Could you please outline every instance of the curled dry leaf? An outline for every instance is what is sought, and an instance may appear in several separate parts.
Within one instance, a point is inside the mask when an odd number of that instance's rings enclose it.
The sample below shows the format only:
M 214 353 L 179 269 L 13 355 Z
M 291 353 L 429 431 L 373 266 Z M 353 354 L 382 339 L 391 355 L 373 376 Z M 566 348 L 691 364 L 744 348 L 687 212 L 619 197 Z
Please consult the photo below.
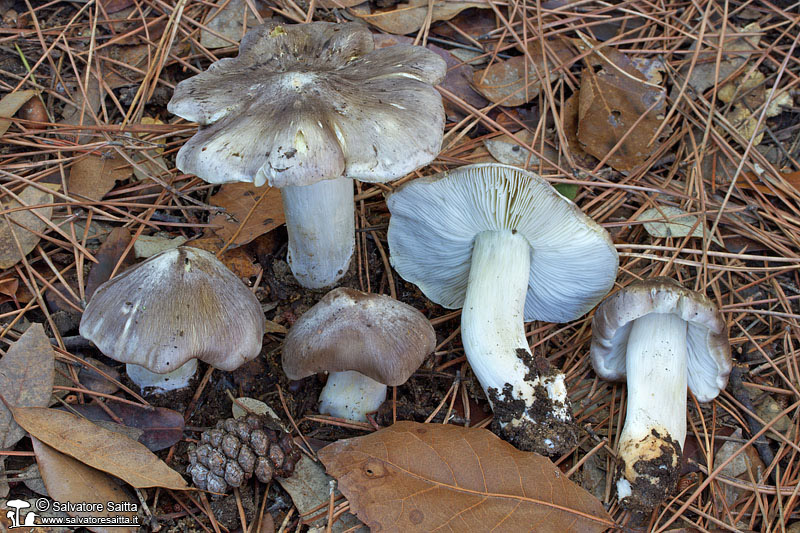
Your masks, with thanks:
M 476 532 L 491 531 L 584 532 L 600 532 L 614 525 L 601 502 L 567 478 L 547 459 L 534 453 L 521 451 L 486 430 L 447 425 L 398 422 L 392 426 L 367 436 L 339 441 L 324 448 L 318 454 L 330 474 L 334 476 L 356 515 L 374 531 L 422 531 L 453 530 Z
M 361 19 L 389 33 L 400 35 L 405 35 L 418 31 L 425 23 L 428 11 L 428 0 L 411 0 L 406 3 L 399 3 L 390 10 L 382 10 L 363 15 L 356 15 Z M 490 9 L 490 4 L 485 1 L 433 0 L 431 22 L 450 20 L 462 11 L 473 7 L 485 9 Z M 335 6 L 335 0 L 325 0 L 332 2 Z
M 111 476 L 88 466 L 50 447 L 34 437 L 32 440 L 34 451 L 41 475 L 49 496 L 55 501 L 62 502 L 102 504 L 102 511 L 82 512 L 67 512 L 72 517 L 124 516 L 132 522 L 137 520 L 137 512 L 121 510 L 125 508 L 137 509 L 137 502 L 118 485 Z M 87 528 L 96 533 L 134 533 L 139 530 L 137 526 L 119 527 L 91 526 Z M 110 509 L 106 505 L 110 502 L 121 505 L 120 510 Z
M 49 339 L 45 334 L 42 324 L 37 323 L 31 325 L 28 329 L 9 349 L 0 361 L 0 393 L 9 405 L 21 407 L 43 407 L 48 405 L 55 376 L 54 354 Z M 7 449 L 11 447 L 24 436 L 24 431 L 14 420 L 11 413 L 4 403 L 0 403 L 0 449 Z
M 7 131 L 11 124 L 11 121 L 7 119 L 15 115 L 22 106 L 36 94 L 36 90 L 24 90 L 12 92 L 6 95 L 0 100 L 0 137 Z
M 123 435 L 105 429 L 81 417 L 59 410 L 36 407 L 16 407 L 11 410 L 16 422 L 33 436 L 52 447 L 92 467 L 115 476 L 137 488 L 160 487 L 176 490 L 183 490 L 188 488 L 185 480 L 176 472 L 143 445 Z
M 29 186 L 18 193 L 19 201 L 7 196 L 1 205 L 5 211 L 19 209 L 8 213 L 7 217 L 0 218 L 0 269 L 9 268 L 17 263 L 34 248 L 41 238 L 35 233 L 43 233 L 48 226 L 43 219 L 49 220 L 52 215 L 53 207 L 41 207 L 33 209 L 24 208 L 20 209 L 22 205 L 35 207 L 52 203 L 53 195 L 33 186 Z M 41 184 L 44 189 L 57 190 L 59 186 L 50 184 Z M 20 256 L 20 247 L 22 252 Z
M 86 198 L 99 202 L 106 194 L 112 190 L 116 182 L 130 178 L 133 172 L 131 165 L 118 153 L 114 150 L 110 150 L 99 155 L 92 154 L 80 159 L 71 167 L 68 182 L 68 193 L 78 198 Z
M 229 247 L 241 246 L 250 242 L 259 236 L 285 223 L 280 190 L 276 188 L 262 187 L 256 187 L 251 183 L 237 182 L 222 185 L 217 193 L 210 198 L 210 204 L 224 208 L 226 212 L 215 215 L 210 223 L 219 227 L 214 232 L 227 243 L 238 233 Z M 248 212 L 258 203 L 248 219 Z M 239 231 L 239 227 L 244 223 L 244 227 Z
M 647 209 L 637 217 L 636 221 L 650 221 L 643 223 L 645 229 L 651 236 L 663 238 L 664 237 L 685 237 L 691 233 L 691 237 L 698 237 L 702 238 L 704 235 L 704 225 L 698 222 L 698 217 L 693 215 L 689 215 L 683 210 L 679 208 L 671 206 L 658 206 L 660 207 Z M 715 236 L 710 239 L 716 243 L 722 245 Z M 708 236 L 708 231 L 706 228 L 705 232 Z

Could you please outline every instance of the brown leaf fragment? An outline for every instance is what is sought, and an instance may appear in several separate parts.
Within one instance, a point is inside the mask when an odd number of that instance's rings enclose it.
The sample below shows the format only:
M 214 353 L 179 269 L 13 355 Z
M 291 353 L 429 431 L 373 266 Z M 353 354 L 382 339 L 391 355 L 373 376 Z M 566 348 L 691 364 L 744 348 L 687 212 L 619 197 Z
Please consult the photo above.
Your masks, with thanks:
M 239 277 L 245 279 L 258 275 L 260 268 L 254 263 L 254 259 L 245 249 L 240 247 L 226 250 L 219 258 L 225 265 L 229 269 Z M 216 254 L 221 250 L 225 243 L 222 239 L 213 234 L 209 237 L 205 237 L 187 243 L 187 246 L 191 246 L 197 248 Z
M 593 68 L 585 68 L 582 76 L 579 101 L 579 124 L 577 137 L 586 152 L 601 160 L 610 154 L 606 162 L 613 168 L 620 171 L 631 170 L 646 160 L 660 145 L 659 138 L 650 143 L 661 124 L 666 105 L 666 92 L 659 87 L 635 78 L 614 68 L 605 68 L 596 73 Z M 618 142 L 624 137 L 624 141 L 617 147 Z
M 9 268 L 21 260 L 20 247 L 24 256 L 32 251 L 41 238 L 33 232 L 43 233 L 48 226 L 39 216 L 49 220 L 52 215 L 53 207 L 43 207 L 32 209 L 19 209 L 23 204 L 31 207 L 52 203 L 53 199 L 52 195 L 33 186 L 28 186 L 17 194 L 21 202 L 7 196 L 1 205 L 5 211 L 18 209 L 7 214 L 8 222 L 5 217 L 0 218 L 0 269 Z M 57 189 L 57 185 L 43 184 L 45 188 Z
M 614 525 L 601 502 L 567 478 L 546 458 L 534 453 L 520 451 L 486 430 L 449 425 L 399 422 L 390 427 L 363 437 L 341 440 L 322 449 L 318 454 L 330 474 L 337 478 L 340 490 L 348 498 L 352 511 L 374 531 L 437 531 L 441 530 L 479 532 L 599 532 Z
M 227 243 L 236 233 L 244 221 L 244 226 L 230 246 L 235 247 L 241 246 L 250 242 L 259 236 L 285 223 L 282 201 L 279 189 L 273 188 L 256 187 L 250 183 L 239 182 L 222 185 L 217 193 L 210 198 L 210 204 L 224 208 L 226 212 L 215 215 L 211 221 L 212 225 L 222 226 L 214 232 Z M 248 219 L 247 214 L 264 194 L 259 204 Z
M 66 511 L 72 517 L 89 517 L 114 516 L 127 517 L 134 525 L 126 527 L 114 527 L 92 526 L 87 528 L 96 533 L 135 533 L 138 529 L 138 520 L 137 513 L 131 510 L 138 508 L 136 501 L 129 495 L 108 474 L 87 466 L 81 462 L 60 452 L 32 437 L 33 446 L 40 472 L 49 496 L 56 501 L 61 502 L 101 504 L 97 507 L 103 510 L 81 511 Z M 116 507 L 109 508 L 111 502 Z
M 80 159 L 71 167 L 68 182 L 68 193 L 78 199 L 85 198 L 99 202 L 106 194 L 112 190 L 116 182 L 130 178 L 133 172 L 131 165 L 118 153 L 114 150 L 110 150 L 99 155 L 92 154 Z
M 411 0 L 407 2 L 399 3 L 388 10 L 374 11 L 370 14 L 358 15 L 361 19 L 389 33 L 400 35 L 405 35 L 418 31 L 425 23 L 428 12 L 428 0 Z M 485 9 L 490 9 L 490 4 L 484 1 L 437 0 L 433 2 L 431 22 L 450 20 L 462 11 L 473 7 Z
M 85 419 L 72 414 L 54 409 L 35 407 L 17 407 L 12 410 L 15 421 L 33 436 L 57 450 L 74 458 L 89 466 L 118 477 L 136 488 L 161 487 L 176 490 L 183 490 L 187 488 L 186 481 L 176 472 L 143 445 L 123 435 L 105 429 Z
M 93 294 L 100 285 L 110 279 L 112 272 L 130 243 L 132 237 L 130 232 L 127 228 L 121 227 L 117 227 L 112 230 L 95 255 L 99 263 L 94 264 L 91 269 L 87 278 L 86 293 L 86 299 L 88 303 Z M 132 251 L 129 251 L 116 273 L 120 273 L 133 263 L 133 256 Z
M 10 347 L 6 354 L 0 361 L 0 393 L 8 404 L 20 407 L 43 407 L 48 405 L 53 385 L 55 370 L 53 349 L 48 338 L 45 334 L 42 324 L 35 323 Z M 0 403 L 0 449 L 8 449 L 23 437 L 25 432 L 14 420 L 11 413 L 4 403 Z
M 0 136 L 4 134 L 11 125 L 11 121 L 6 119 L 14 116 L 21 107 L 36 94 L 36 90 L 24 90 L 13 92 L 5 95 L 0 101 Z

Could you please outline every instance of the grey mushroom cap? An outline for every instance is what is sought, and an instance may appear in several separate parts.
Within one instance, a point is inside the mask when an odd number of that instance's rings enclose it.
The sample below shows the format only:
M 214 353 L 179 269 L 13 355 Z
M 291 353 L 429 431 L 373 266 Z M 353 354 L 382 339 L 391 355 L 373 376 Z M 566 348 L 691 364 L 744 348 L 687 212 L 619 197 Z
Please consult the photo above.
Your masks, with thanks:
M 674 314 L 687 322 L 688 376 L 688 386 L 700 402 L 712 401 L 726 385 L 732 366 L 727 324 L 715 304 L 703 294 L 687 289 L 671 278 L 658 277 L 633 283 L 606 299 L 598 308 L 593 316 L 591 354 L 594 369 L 601 378 L 611 380 L 624 380 L 626 376 L 626 353 L 628 339 L 634 320 L 651 313 Z
M 290 379 L 300 379 L 316 373 L 326 372 L 356 371 L 386 385 L 399 385 L 405 382 L 422 363 L 427 355 L 433 351 L 436 343 L 435 333 L 429 321 L 416 309 L 385 295 L 371 294 L 347 288 L 338 288 L 331 291 L 294 323 L 285 340 L 282 361 L 284 371 Z
M 97 289 L 85 310 L 80 325 L 80 334 L 93 342 L 103 354 L 118 361 L 142 366 L 155 373 L 167 373 L 175 370 L 191 359 L 196 358 L 224 371 L 232 371 L 260 353 L 266 323 L 260 304 L 251 291 L 221 262 L 211 253 L 191 247 L 178 247 L 158 254 L 106 282 Z
M 511 166 L 495 164 L 476 164 L 410 182 L 388 196 L 387 202 L 391 215 L 388 234 L 392 265 L 403 278 L 417 285 L 429 299 L 447 308 L 459 308 L 463 305 L 469 277 L 473 242 L 476 235 L 485 231 L 512 230 L 526 238 L 531 248 L 531 265 L 523 319 L 556 322 L 567 322 L 585 314 L 605 296 L 613 285 L 618 266 L 618 256 L 608 233 L 538 175 Z
M 381 182 L 398 178 L 432 161 L 439 152 L 443 135 L 444 113 L 441 96 L 432 86 L 445 78 L 446 64 L 437 54 L 419 46 L 399 45 L 375 50 L 371 32 L 360 23 L 337 24 L 324 22 L 284 25 L 272 22 L 253 29 L 243 37 L 238 57 L 218 60 L 208 70 L 179 83 L 168 106 L 170 112 L 202 125 L 196 135 L 184 144 L 177 156 L 177 167 L 210 183 L 242 181 L 275 186 L 307 185 L 343 176 L 370 182 Z

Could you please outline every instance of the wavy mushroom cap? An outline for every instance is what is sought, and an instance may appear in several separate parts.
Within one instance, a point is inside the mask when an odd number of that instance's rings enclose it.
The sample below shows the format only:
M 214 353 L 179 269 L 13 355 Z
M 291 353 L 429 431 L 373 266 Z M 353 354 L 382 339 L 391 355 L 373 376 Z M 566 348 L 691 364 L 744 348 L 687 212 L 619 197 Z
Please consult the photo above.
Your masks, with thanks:
M 285 340 L 282 362 L 285 373 L 291 379 L 301 379 L 310 375 L 323 372 L 356 371 L 386 385 L 399 385 L 405 382 L 422 363 L 427 355 L 433 351 L 436 341 L 434 330 L 424 315 L 412 307 L 385 295 L 371 294 L 347 288 L 338 288 L 331 291 L 294 323 Z
M 438 55 L 420 46 L 400 45 L 375 50 L 371 32 L 362 24 L 316 22 L 293 25 L 269 23 L 250 30 L 243 38 L 238 57 L 218 60 L 206 71 L 179 83 L 168 106 L 170 112 L 202 125 L 196 135 L 186 142 L 177 155 L 177 167 L 212 183 L 242 181 L 275 186 L 306 185 L 343 176 L 370 182 L 381 182 L 400 177 L 432 161 L 439 152 L 443 135 L 444 111 L 440 94 L 432 87 L 445 76 L 446 64 Z
M 658 277 L 635 282 L 606 299 L 597 309 L 593 318 L 592 331 L 591 355 L 594 369 L 601 378 L 611 380 L 621 380 L 626 378 L 626 354 L 629 335 L 634 321 L 650 313 L 673 314 L 687 322 L 688 376 L 688 386 L 700 402 L 708 402 L 715 398 L 726 385 L 732 366 L 727 324 L 715 304 L 703 294 L 687 289 L 671 278 Z
M 605 296 L 613 285 L 618 266 L 618 256 L 608 233 L 538 175 L 510 166 L 495 164 L 476 164 L 410 182 L 388 196 L 387 202 L 391 215 L 388 236 L 392 265 L 403 278 L 417 285 L 429 299 L 447 308 L 463 307 L 470 271 L 473 243 L 477 234 L 487 231 L 512 230 L 524 237 L 530 246 L 530 270 L 524 315 L 525 321 L 536 320 L 567 322 L 585 314 Z
M 85 309 L 80 326 L 80 334 L 94 343 L 102 353 L 118 361 L 142 366 L 155 373 L 170 373 L 194 357 L 222 370 L 232 371 L 260 353 L 266 323 L 260 304 L 251 291 L 222 263 L 211 253 L 191 247 L 179 247 L 159 253 L 100 286 Z

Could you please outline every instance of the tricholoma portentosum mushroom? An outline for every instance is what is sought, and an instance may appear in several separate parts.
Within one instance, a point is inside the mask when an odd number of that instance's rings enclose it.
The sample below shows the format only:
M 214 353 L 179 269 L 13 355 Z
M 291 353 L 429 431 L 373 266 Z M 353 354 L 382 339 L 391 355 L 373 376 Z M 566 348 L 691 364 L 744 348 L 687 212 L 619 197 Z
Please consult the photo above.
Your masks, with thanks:
M 101 285 L 93 295 L 83 314 L 80 325 L 80 335 L 93 342 L 102 353 L 116 361 L 127 363 L 127 375 L 143 389 L 150 388 L 160 392 L 185 387 L 193 376 L 199 359 L 220 370 L 231 371 L 260 354 L 266 323 L 259 301 L 242 281 L 211 253 L 187 246 L 164 251 L 133 267 Z
M 606 299 L 597 309 L 593 318 L 591 354 L 594 369 L 601 378 L 612 380 L 627 380 L 627 408 L 625 424 L 620 436 L 618 457 L 623 462 L 617 488 L 618 497 L 623 506 L 635 512 L 649 512 L 670 495 L 675 488 L 680 474 L 682 451 L 686 434 L 687 384 L 699 402 L 711 402 L 726 385 L 732 367 L 727 325 L 716 305 L 704 295 L 685 288 L 672 279 L 664 277 L 635 282 Z
M 320 395 L 320 412 L 342 418 L 359 421 L 367 421 L 366 414 L 376 410 L 385 399 L 388 385 L 400 385 L 406 381 L 434 349 L 436 337 L 432 326 L 422 313 L 410 306 L 385 295 L 367 293 L 343 287 L 332 290 L 295 322 L 287 335 L 283 351 L 282 362 L 284 371 L 290 379 L 301 379 L 316 373 L 329 372 L 328 380 Z
M 242 39 L 238 57 L 218 60 L 208 70 L 179 83 L 168 106 L 170 112 L 200 124 L 200 130 L 178 151 L 177 167 L 210 183 L 241 181 L 281 188 L 288 234 L 288 262 L 296 279 L 306 288 L 319 288 L 331 285 L 347 271 L 354 248 L 353 178 L 370 183 L 395 179 L 431 162 L 439 152 L 443 136 L 444 112 L 440 94 L 432 87 L 445 76 L 446 64 L 438 55 L 420 46 L 398 45 L 375 50 L 371 32 L 361 24 L 316 22 L 296 25 L 269 23 L 250 30 Z
M 539 176 L 508 165 L 476 164 L 407 183 L 386 198 L 391 215 L 388 237 L 392 265 L 403 278 L 417 285 L 429 299 L 447 308 L 462 308 L 461 335 L 467 359 L 492 404 L 498 428 L 502 436 L 520 448 L 551 454 L 564 452 L 576 444 L 576 432 L 568 400 L 564 374 L 552 367 L 544 357 L 531 355 L 523 322 L 535 320 L 562 322 L 573 320 L 588 312 L 612 287 L 618 267 L 618 256 L 608 233 Z

